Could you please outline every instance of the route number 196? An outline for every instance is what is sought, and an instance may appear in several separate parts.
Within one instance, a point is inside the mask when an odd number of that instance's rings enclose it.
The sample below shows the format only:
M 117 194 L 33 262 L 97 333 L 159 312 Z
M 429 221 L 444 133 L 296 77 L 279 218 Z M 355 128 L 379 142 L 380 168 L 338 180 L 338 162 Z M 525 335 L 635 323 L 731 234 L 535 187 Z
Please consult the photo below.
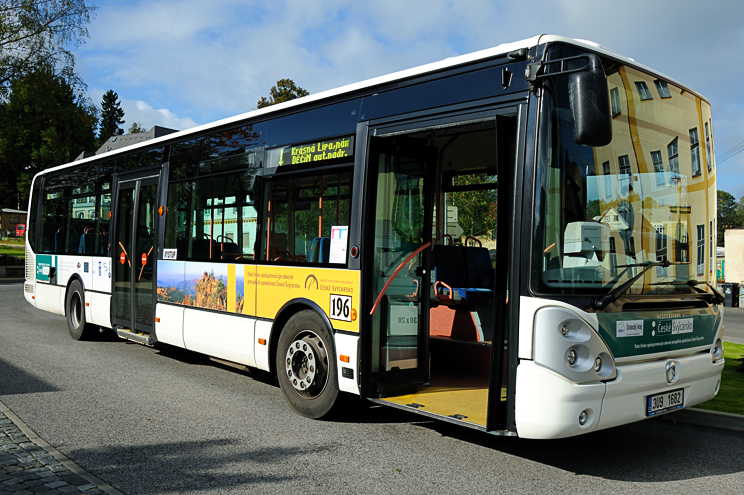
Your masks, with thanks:
M 330 318 L 332 319 L 352 322 L 352 297 L 350 296 L 331 294 L 330 297 Z

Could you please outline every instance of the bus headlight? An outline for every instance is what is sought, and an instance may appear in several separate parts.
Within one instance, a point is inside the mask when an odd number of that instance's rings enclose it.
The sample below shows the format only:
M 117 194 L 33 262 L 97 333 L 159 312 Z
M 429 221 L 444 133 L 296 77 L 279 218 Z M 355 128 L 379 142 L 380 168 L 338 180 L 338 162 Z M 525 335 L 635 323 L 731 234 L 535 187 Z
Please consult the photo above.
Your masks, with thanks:
M 723 344 L 721 338 L 718 338 L 715 343 L 711 349 L 712 361 L 715 363 L 721 360 L 723 356 Z
M 616 375 L 616 370 L 612 356 L 605 342 L 588 322 L 572 311 L 557 307 L 545 307 L 536 312 L 533 342 L 535 363 L 547 368 L 574 382 L 588 382 L 614 379 Z

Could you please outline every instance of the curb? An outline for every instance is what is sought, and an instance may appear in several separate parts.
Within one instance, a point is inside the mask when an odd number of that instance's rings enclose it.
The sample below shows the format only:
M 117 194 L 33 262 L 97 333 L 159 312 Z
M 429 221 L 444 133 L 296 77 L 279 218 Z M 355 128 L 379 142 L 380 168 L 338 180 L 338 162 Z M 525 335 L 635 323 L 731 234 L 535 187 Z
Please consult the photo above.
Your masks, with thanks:
M 744 416 L 736 414 L 713 411 L 691 408 L 659 416 L 659 418 L 668 421 L 690 424 L 699 426 L 703 426 L 740 432 L 744 432 Z
M 126 495 L 123 493 L 102 480 L 84 470 L 60 452 L 38 436 L 34 431 L 11 411 L 5 404 L 0 401 L 0 406 L 7 418 L 13 422 L 29 440 L 48 453 L 68 470 L 84 479 L 105 493 L 112 495 Z

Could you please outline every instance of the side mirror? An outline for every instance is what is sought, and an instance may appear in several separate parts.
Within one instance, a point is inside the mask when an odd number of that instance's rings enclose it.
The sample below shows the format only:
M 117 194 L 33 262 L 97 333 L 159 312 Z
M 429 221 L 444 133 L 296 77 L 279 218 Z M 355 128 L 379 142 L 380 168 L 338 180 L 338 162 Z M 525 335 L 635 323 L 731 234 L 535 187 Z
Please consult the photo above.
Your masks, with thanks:
M 581 58 L 588 58 L 588 63 L 586 67 L 579 71 L 568 74 L 569 101 L 572 114 L 575 139 L 578 144 L 583 145 L 597 147 L 608 145 L 612 139 L 612 121 L 607 80 L 599 57 L 595 55 L 586 55 Z

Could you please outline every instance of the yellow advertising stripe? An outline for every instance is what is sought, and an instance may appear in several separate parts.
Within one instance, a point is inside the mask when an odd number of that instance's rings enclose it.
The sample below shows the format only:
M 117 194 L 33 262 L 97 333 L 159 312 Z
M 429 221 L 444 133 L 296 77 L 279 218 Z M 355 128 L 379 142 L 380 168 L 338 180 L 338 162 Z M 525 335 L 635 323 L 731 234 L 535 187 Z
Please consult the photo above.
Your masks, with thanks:
M 360 271 L 336 269 L 257 265 L 255 285 L 256 297 L 256 316 L 273 319 L 285 303 L 293 299 L 308 299 L 316 303 L 327 315 L 335 329 L 359 333 L 358 317 L 360 300 Z
M 227 285 L 227 312 L 236 312 L 236 265 L 230 264 L 227 268 L 227 278 L 228 276 Z

